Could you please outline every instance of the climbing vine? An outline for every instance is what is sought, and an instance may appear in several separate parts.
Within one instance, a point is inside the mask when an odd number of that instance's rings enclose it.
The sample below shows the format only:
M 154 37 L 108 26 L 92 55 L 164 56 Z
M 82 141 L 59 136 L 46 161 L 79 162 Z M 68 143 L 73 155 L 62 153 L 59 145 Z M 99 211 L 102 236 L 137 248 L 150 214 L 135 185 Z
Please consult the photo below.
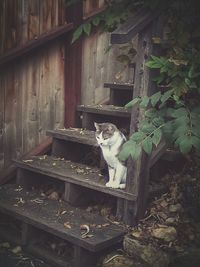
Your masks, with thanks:
M 89 35 L 93 27 L 99 26 L 105 31 L 112 31 L 120 24 L 140 8 L 144 7 L 158 10 L 164 18 L 165 23 L 164 30 L 165 38 L 155 37 L 152 41 L 159 45 L 162 51 L 161 56 L 157 56 L 151 55 L 151 58 L 146 62 L 146 66 L 152 69 L 156 69 L 159 73 L 154 80 L 157 86 L 157 92 L 151 96 L 146 96 L 142 98 L 138 96 L 125 106 L 130 109 L 137 104 L 139 108 L 144 110 L 143 115 L 139 123 L 137 132 L 133 133 L 128 141 L 125 143 L 119 156 L 122 160 L 126 160 L 130 155 L 135 161 L 140 155 L 143 149 L 148 155 L 160 142 L 163 139 L 170 145 L 179 149 L 182 153 L 200 155 L 200 56 L 200 2 L 197 0 L 171 0 L 167 1 L 151 0 L 106 0 L 107 9 L 100 14 L 92 18 L 81 25 L 75 30 L 72 42 L 76 41 L 83 33 Z

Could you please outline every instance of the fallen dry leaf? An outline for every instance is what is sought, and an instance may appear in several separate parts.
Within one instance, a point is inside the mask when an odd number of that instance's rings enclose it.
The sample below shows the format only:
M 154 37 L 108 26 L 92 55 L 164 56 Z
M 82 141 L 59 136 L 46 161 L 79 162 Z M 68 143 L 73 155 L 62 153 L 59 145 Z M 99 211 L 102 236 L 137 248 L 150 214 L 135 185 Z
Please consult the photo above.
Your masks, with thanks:
M 82 236 L 80 237 L 85 238 L 87 236 L 90 230 L 89 226 L 85 224 L 84 225 L 80 225 L 80 229 L 86 231 L 80 235 Z
M 21 246 L 18 246 L 14 247 L 11 251 L 15 254 L 17 254 L 21 252 L 22 250 Z
M 24 160 L 22 161 L 26 163 L 33 162 L 33 160 L 31 159 L 26 159 L 28 160 Z
M 70 229 L 72 228 L 69 222 L 66 222 L 63 224 L 65 228 Z

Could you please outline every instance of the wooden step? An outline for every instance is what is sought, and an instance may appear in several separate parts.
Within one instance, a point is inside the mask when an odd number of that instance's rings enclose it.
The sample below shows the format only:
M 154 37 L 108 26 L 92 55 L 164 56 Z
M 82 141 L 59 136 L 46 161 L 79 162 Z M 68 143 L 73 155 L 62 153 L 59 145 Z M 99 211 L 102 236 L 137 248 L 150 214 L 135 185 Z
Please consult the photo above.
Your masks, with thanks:
M 104 88 L 108 88 L 118 90 L 124 90 L 133 91 L 134 84 L 128 83 L 104 83 Z
M 48 130 L 46 133 L 46 134 L 54 137 L 54 138 L 68 141 L 75 142 L 88 145 L 94 146 L 98 146 L 98 145 L 95 138 L 95 132 L 93 131 L 87 130 L 80 128 L 67 128 L 69 129 L 63 128 L 65 129 Z
M 41 196 L 40 192 L 32 191 L 27 191 L 23 188 L 16 185 L 15 183 L 11 185 L 5 185 L 0 188 L 0 212 L 8 215 L 24 223 L 29 227 L 30 226 L 39 231 L 42 231 L 50 234 L 68 242 L 74 247 L 74 263 L 72 266 L 79 267 L 93 267 L 94 265 L 89 264 L 85 261 L 87 256 L 89 262 L 93 255 L 111 246 L 118 244 L 122 241 L 125 232 L 122 226 L 117 225 L 97 214 L 89 212 L 84 209 L 74 208 L 67 204 L 66 202 L 49 199 L 45 196 Z M 87 225 L 89 227 L 89 231 L 88 235 L 84 236 L 82 231 L 83 225 Z M 27 247 L 31 241 L 28 232 L 23 234 L 27 236 Z M 66 264 L 66 266 L 71 266 L 71 265 Z
M 80 105 L 78 106 L 77 107 L 77 111 L 80 113 L 79 117 L 81 120 L 79 124 L 80 124 L 80 126 L 89 130 L 94 130 L 94 122 L 100 122 L 98 123 L 105 122 L 110 122 L 115 124 L 119 128 L 123 128 L 129 130 L 130 126 L 131 109 L 125 109 L 127 108 L 111 105 Z
M 78 163 L 72 162 L 72 161 L 45 155 L 43 156 L 39 156 L 31 157 L 25 160 L 16 160 L 15 162 L 16 166 L 22 170 L 27 170 L 33 173 L 44 175 L 50 177 L 69 183 L 81 186 L 87 188 L 102 192 L 110 195 L 124 199 L 131 200 L 135 200 L 136 196 L 125 191 L 120 189 L 114 189 L 106 187 L 104 177 L 100 174 L 100 170 L 97 168 Z
M 145 8 L 138 10 L 138 12 L 130 17 L 126 22 L 120 25 L 116 30 L 111 33 L 111 41 L 110 39 L 111 44 L 122 44 L 127 43 L 135 36 L 140 32 L 153 20 L 158 16 L 158 12 L 152 12 L 152 10 L 149 10 Z
M 119 107 L 112 105 L 78 105 L 77 107 L 77 111 L 79 111 L 87 113 L 98 114 L 114 116 L 123 117 L 130 117 L 131 113 L 130 109 L 122 108 L 124 107 Z
M 124 107 L 127 103 L 131 101 L 133 96 L 133 86 L 135 85 L 128 83 L 105 83 L 104 86 L 106 88 L 110 88 L 110 97 L 109 104 L 117 106 Z

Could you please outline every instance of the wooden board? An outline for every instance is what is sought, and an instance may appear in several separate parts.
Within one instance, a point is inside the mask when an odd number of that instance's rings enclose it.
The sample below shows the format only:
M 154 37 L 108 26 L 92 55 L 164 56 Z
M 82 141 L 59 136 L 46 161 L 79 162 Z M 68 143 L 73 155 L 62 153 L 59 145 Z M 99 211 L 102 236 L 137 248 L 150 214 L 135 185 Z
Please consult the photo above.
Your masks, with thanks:
M 128 90 L 132 91 L 134 87 L 134 84 L 124 83 L 104 83 L 104 88 L 109 88 L 119 90 Z
M 78 105 L 77 107 L 77 111 L 79 111 L 87 113 L 100 114 L 113 116 L 122 117 L 130 117 L 131 111 L 128 109 L 122 108 L 124 107 L 119 107 L 111 105 Z
M 98 191 L 106 193 L 115 196 L 126 199 L 133 200 L 135 199 L 135 195 L 124 191 L 126 190 L 108 188 L 105 186 L 105 182 L 103 177 L 100 173 L 99 169 L 82 164 L 76 163 L 66 160 L 44 155 L 46 156 L 39 156 L 31 157 L 25 160 L 16 160 L 15 162 L 18 167 L 23 171 L 23 169 L 28 170 L 32 172 L 38 173 L 61 180 L 67 182 L 78 185 Z
M 96 143 L 95 132 L 93 131 L 85 130 L 81 128 L 69 128 L 67 129 L 62 129 L 50 130 L 45 133 L 48 135 L 50 135 L 55 138 L 58 139 L 69 141 L 76 142 L 83 144 L 94 146 L 98 146 L 97 141 Z
M 15 217 L 20 220 L 59 237 L 70 242 L 71 243 L 94 252 L 107 248 L 122 241 L 125 231 L 119 226 L 110 223 L 100 216 L 77 208 L 74 208 L 61 201 L 50 200 L 33 191 L 27 193 L 24 189 L 20 189 L 14 185 L 8 185 L 6 186 L 0 187 L 0 210 L 2 212 Z M 84 224 L 89 225 L 90 227 L 90 232 L 93 236 L 89 238 L 82 238 L 80 226 Z M 70 227 L 64 227 L 64 223 L 67 222 Z M 41 199 L 41 203 L 37 203 L 37 199 Z M 20 198 L 24 203 L 19 203 Z M 62 215 L 62 211 L 67 211 Z M 97 227 L 97 225 L 101 225 L 101 227 Z
M 153 13 L 153 12 L 146 9 L 141 9 L 136 14 L 131 16 L 128 21 L 123 24 L 116 30 L 111 34 L 111 44 L 123 44 L 129 42 L 136 34 L 145 29 L 145 27 L 159 14 Z

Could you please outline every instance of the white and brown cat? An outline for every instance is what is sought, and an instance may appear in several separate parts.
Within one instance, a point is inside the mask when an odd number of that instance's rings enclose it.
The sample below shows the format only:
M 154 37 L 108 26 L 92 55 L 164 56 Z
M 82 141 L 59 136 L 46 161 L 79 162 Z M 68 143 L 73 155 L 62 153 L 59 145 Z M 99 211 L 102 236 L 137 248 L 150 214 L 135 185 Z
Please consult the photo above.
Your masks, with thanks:
M 118 156 L 118 155 L 123 144 L 126 140 L 125 136 L 118 129 L 114 124 L 110 123 L 94 123 L 94 125 L 96 129 L 96 138 L 97 142 L 101 149 L 103 154 L 103 156 L 108 166 L 109 176 L 109 180 L 106 184 L 107 187 L 124 189 L 126 184 L 126 180 L 127 170 L 126 166 L 124 166 L 122 162 L 119 161 Z

